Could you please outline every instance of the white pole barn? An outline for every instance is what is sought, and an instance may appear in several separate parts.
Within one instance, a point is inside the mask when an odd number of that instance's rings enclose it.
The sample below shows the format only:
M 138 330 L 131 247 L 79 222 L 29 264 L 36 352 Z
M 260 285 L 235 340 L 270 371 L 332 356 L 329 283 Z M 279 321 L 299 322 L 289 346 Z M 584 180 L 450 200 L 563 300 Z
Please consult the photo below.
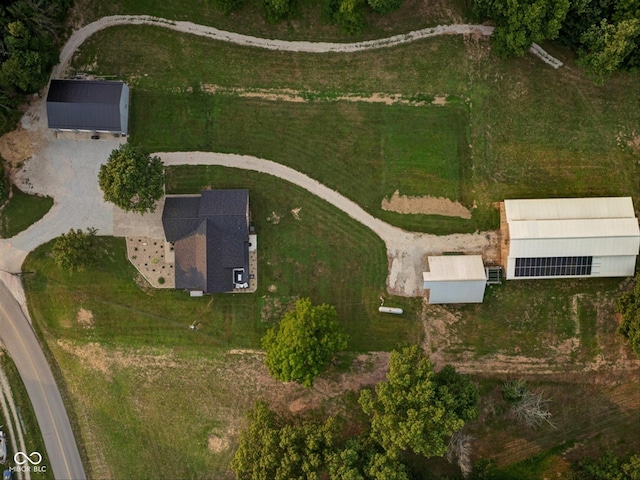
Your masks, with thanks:
M 610 197 L 605 198 L 579 198 L 512 200 L 505 200 L 501 209 L 502 261 L 507 279 L 602 277 L 634 276 L 636 259 L 640 249 L 640 229 L 631 197 Z

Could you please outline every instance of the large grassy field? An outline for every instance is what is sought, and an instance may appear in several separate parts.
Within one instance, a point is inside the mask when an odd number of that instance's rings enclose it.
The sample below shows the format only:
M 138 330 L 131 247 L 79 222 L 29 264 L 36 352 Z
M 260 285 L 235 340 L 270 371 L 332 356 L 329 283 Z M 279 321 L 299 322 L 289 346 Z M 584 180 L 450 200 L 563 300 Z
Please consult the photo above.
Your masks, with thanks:
M 377 314 L 388 266 L 383 243 L 371 232 L 308 193 L 270 176 L 230 169 L 181 167 L 169 169 L 167 187 L 169 193 L 192 193 L 204 188 L 249 188 L 253 218 L 259 237 L 259 292 L 252 295 L 219 295 L 193 300 L 178 292 L 151 290 L 135 282 L 136 273 L 124 259 L 124 242 L 106 238 L 103 262 L 92 271 L 70 275 L 56 269 L 45 245 L 30 255 L 24 268 L 38 272 L 25 280 L 33 319 L 61 368 L 95 477 L 148 478 L 176 475 L 187 478 L 230 478 L 228 467 L 243 414 L 255 398 L 265 397 L 280 409 L 293 412 L 302 398 L 303 411 L 316 406 L 330 414 L 342 400 L 332 389 L 345 388 L 334 370 L 323 378 L 323 387 L 310 392 L 269 382 L 258 353 L 229 354 L 229 349 L 253 349 L 279 307 L 297 295 L 336 305 L 352 351 L 386 350 L 412 342 L 428 341 L 439 358 L 474 373 L 482 389 L 481 417 L 470 429 L 476 438 L 476 456 L 496 463 L 499 478 L 519 480 L 562 476 L 569 460 L 613 448 L 625 454 L 640 447 L 636 436 L 639 385 L 629 352 L 616 335 L 611 303 L 622 283 L 617 280 L 569 282 L 517 282 L 491 288 L 483 305 L 421 309 L 420 300 L 390 299 L 408 312 L 401 318 Z M 89 39 L 74 61 L 74 69 L 124 78 L 133 85 L 131 140 L 154 150 L 207 150 L 256 155 L 297 168 L 355 200 L 377 216 L 407 228 L 442 233 L 496 227 L 492 202 L 511 197 L 629 195 L 640 201 L 638 157 L 626 143 L 640 133 L 640 79 L 630 75 L 617 75 L 603 87 L 595 87 L 583 77 L 570 54 L 555 46 L 550 50 L 567 64 L 557 71 L 533 57 L 503 60 L 494 56 L 487 42 L 448 36 L 393 48 L 353 54 L 293 54 L 240 47 L 146 26 L 109 28 Z M 501 379 L 524 376 L 548 397 L 558 427 L 527 431 L 515 424 L 497 393 Z M 445 196 L 476 207 L 472 221 L 424 216 L 403 216 L 380 211 L 380 201 L 398 189 L 401 194 Z M 182 5 L 152 1 L 101 3 L 94 13 L 148 13 L 224 26 L 233 24 L 195 0 Z M 369 95 L 383 93 L 419 100 L 447 95 L 447 106 L 386 105 L 335 101 L 336 96 L 347 94 Z M 306 104 L 234 96 L 233 89 L 291 89 L 314 99 Z M 298 39 L 304 23 L 289 22 L 273 30 L 246 20 L 244 32 Z M 76 319 L 80 307 L 93 313 L 93 328 L 84 328 Z M 341 38 L 320 26 L 310 31 L 312 38 Z M 225 87 L 226 93 L 206 94 L 207 84 Z M 203 321 L 197 333 L 186 328 L 195 320 Z M 201 6 L 197 19 L 186 9 Z M 432 18 L 410 20 L 406 22 L 429 23 Z
M 158 148 L 179 149 L 181 144 L 204 149 L 260 154 L 320 178 L 350 197 L 359 184 L 380 186 L 380 169 L 372 168 L 381 157 L 391 172 L 401 173 L 403 168 L 393 168 L 399 158 L 406 158 L 407 151 L 397 147 L 408 141 L 413 153 L 428 161 L 419 164 L 421 178 L 430 174 L 429 167 L 457 156 L 459 177 L 456 191 L 466 206 L 477 205 L 473 220 L 412 218 L 390 215 L 384 218 L 403 227 L 440 233 L 495 227 L 497 220 L 491 204 L 504 198 L 529 197 L 630 195 L 640 201 L 637 156 L 626 143 L 640 132 L 640 90 L 636 75 L 617 75 L 601 88 L 583 78 L 566 51 L 555 51 L 568 65 L 556 71 L 533 57 L 502 60 L 493 55 L 488 44 L 456 37 L 443 37 L 392 48 L 353 54 L 299 54 L 275 52 L 235 46 L 166 31 L 156 27 L 117 28 L 98 33 L 83 46 L 74 64 L 80 69 L 97 61 L 96 71 L 132 81 L 134 90 L 132 123 L 138 126 L 131 139 Z M 308 104 L 254 100 L 201 93 L 204 83 L 231 88 L 293 89 L 322 97 Z M 387 106 L 330 101 L 338 94 L 370 95 L 378 92 L 403 95 L 405 99 L 448 95 L 453 101 L 445 107 Z M 410 187 L 411 193 L 441 194 L 440 182 L 451 182 L 450 169 L 439 169 L 435 182 L 421 182 L 423 191 Z M 438 146 L 429 135 L 435 122 L 435 130 L 457 140 L 457 153 L 441 154 L 440 145 L 447 145 L 447 138 L 438 139 Z M 357 199 L 365 208 L 379 209 L 378 198 L 392 190 L 382 181 L 382 189 Z M 335 178 L 335 172 L 359 165 L 357 185 Z M 403 136 L 404 131 L 424 134 Z M 142 52 L 137 46 L 150 45 Z M 470 147 L 461 147 L 463 139 Z

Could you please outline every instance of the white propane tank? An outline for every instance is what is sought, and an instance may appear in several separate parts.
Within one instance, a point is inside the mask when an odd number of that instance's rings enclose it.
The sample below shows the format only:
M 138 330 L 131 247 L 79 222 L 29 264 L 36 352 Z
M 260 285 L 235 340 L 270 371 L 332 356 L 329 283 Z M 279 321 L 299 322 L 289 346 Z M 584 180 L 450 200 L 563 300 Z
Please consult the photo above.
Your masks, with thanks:
M 403 314 L 403 310 L 402 308 L 398 308 L 381 306 L 379 308 L 379 312 L 383 313 L 387 313 L 399 315 Z

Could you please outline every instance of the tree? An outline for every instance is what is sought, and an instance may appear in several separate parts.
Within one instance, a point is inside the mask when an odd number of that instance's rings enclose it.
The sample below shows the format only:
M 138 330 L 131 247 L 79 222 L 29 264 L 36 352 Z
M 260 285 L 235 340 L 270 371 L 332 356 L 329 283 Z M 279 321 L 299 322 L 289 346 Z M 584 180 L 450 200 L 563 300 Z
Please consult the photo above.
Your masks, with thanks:
M 276 23 L 288 17 L 293 13 L 295 6 L 294 0 L 262 0 L 262 4 L 263 6 L 265 19 L 270 23 Z
M 367 2 L 373 11 L 383 15 L 387 14 L 393 11 L 398 9 L 402 4 L 402 0 L 367 0 Z
M 331 23 L 337 23 L 342 31 L 348 34 L 354 35 L 362 32 L 366 24 L 364 10 L 365 0 L 326 0 L 325 7 L 325 14 L 329 19 Z
M 349 439 L 342 449 L 335 451 L 328 456 L 328 468 L 329 478 L 333 480 L 408 480 L 409 476 L 406 466 L 397 459 L 390 456 L 366 435 Z
M 596 83 L 601 84 L 614 72 L 619 69 L 637 46 L 640 29 L 640 18 L 621 20 L 619 23 L 613 24 L 604 19 L 597 25 L 592 25 L 581 37 L 582 47 L 579 51 L 579 63 L 586 68 L 588 74 L 593 78 Z
M 452 434 L 462 428 L 473 412 L 464 398 L 461 404 L 452 392 L 459 390 L 466 391 L 467 387 L 451 386 L 439 383 L 451 375 L 448 371 L 441 379 L 437 377 L 429 360 L 418 346 L 414 345 L 400 351 L 391 352 L 390 367 L 386 381 L 375 386 L 375 394 L 370 390 L 362 390 L 359 401 L 365 413 L 371 417 L 371 436 L 379 442 L 392 457 L 396 458 L 401 451 L 408 450 L 427 457 L 446 455 L 448 448 L 449 440 Z
M 95 237 L 97 230 L 90 227 L 86 233 L 79 229 L 70 229 L 67 234 L 63 234 L 56 239 L 52 249 L 52 253 L 54 260 L 59 267 L 71 271 L 82 271 L 88 265 L 94 263 L 97 259 L 96 244 Z
M 315 378 L 326 369 L 334 355 L 338 352 L 345 349 L 347 345 L 347 336 L 340 332 L 335 308 L 325 304 L 318 306 L 312 306 L 310 299 L 301 299 L 296 302 L 294 309 L 286 314 L 279 324 L 268 330 L 262 340 L 262 344 L 266 351 L 266 364 L 272 376 L 277 379 L 284 381 L 295 381 L 307 386 L 311 386 Z
M 587 458 L 574 467 L 575 478 L 582 480 L 636 480 L 640 479 L 640 455 L 633 455 L 628 462 L 624 463 L 611 451 L 607 451 L 603 456 L 598 459 L 593 459 Z
M 635 277 L 633 289 L 622 294 L 616 301 L 616 309 L 622 316 L 622 321 L 618 328 L 618 332 L 628 339 L 631 347 L 640 359 L 640 274 Z
M 238 448 L 231 463 L 231 467 L 239 480 L 282 480 L 299 479 L 319 480 L 325 469 L 326 457 L 332 451 L 336 427 L 335 421 L 331 418 L 322 424 L 303 422 L 299 424 L 286 423 L 263 402 L 257 402 L 248 415 L 249 426 L 240 436 Z
M 103 192 L 105 201 L 111 202 L 125 211 L 133 211 L 142 213 L 155 211 L 155 202 L 162 197 L 165 178 L 163 165 L 159 157 L 149 155 L 143 148 L 133 146 L 129 144 L 124 144 L 120 148 L 113 150 L 107 163 L 101 166 L 98 177 L 100 186 Z
M 474 0 L 474 9 L 477 15 L 493 17 L 496 27 L 492 36 L 492 41 L 496 47 L 498 54 L 505 56 L 510 55 L 521 56 L 525 54 L 533 42 L 539 42 L 545 39 L 556 39 L 569 8 L 569 0 Z

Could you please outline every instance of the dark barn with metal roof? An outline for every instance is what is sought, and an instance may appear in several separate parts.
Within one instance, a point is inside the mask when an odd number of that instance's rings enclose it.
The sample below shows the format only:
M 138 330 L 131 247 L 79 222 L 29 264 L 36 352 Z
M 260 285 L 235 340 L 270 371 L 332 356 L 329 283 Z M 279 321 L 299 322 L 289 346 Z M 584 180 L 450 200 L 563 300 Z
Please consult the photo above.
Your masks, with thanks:
M 249 205 L 248 190 L 238 190 L 205 190 L 198 196 L 166 196 L 162 219 L 166 240 L 174 244 L 175 258 L 175 288 L 208 293 L 221 293 L 249 287 Z
M 83 132 L 110 133 L 121 135 L 128 135 L 128 121 L 130 89 L 125 83 L 118 81 L 68 80 L 51 80 L 46 104 L 47 110 L 48 125 L 51 129 Z

